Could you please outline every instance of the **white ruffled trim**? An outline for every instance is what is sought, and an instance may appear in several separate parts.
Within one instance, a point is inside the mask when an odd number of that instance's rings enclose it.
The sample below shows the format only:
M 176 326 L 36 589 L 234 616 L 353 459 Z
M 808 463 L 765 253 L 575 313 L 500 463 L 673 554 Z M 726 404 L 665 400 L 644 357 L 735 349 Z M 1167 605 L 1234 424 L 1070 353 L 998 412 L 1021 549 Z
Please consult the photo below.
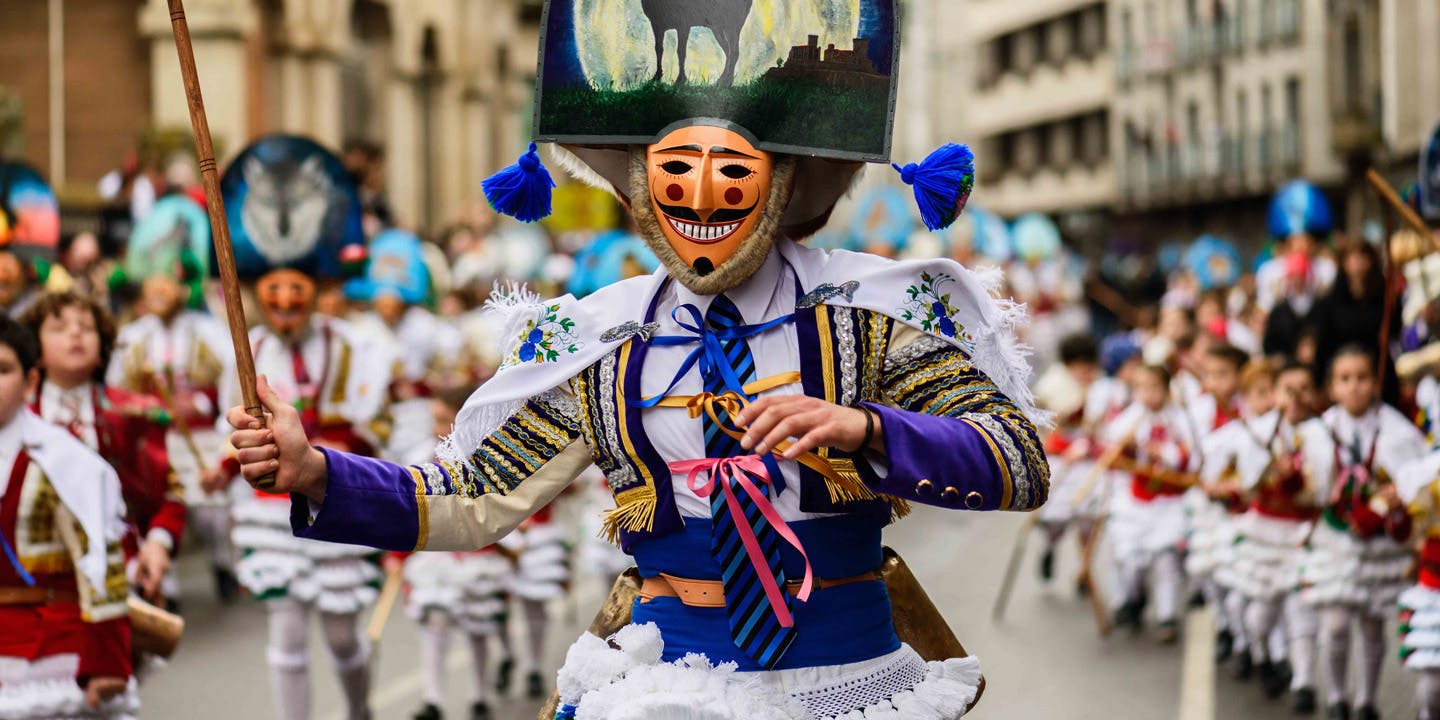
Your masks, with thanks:
M 1407 589 L 1398 600 L 1401 610 L 1413 613 L 1406 623 L 1410 630 L 1401 634 L 1400 643 L 1404 668 L 1415 671 L 1440 669 L 1440 591 L 1421 585 L 1416 585 Z
M 1231 588 L 1247 598 L 1274 599 L 1292 592 L 1299 584 L 1300 547 L 1309 523 L 1264 516 L 1252 511 L 1236 520 L 1234 525 L 1236 540 L 1227 562 L 1214 570 L 1215 579 L 1221 586 Z
M 139 714 L 140 702 L 137 685 L 134 678 L 130 679 L 124 692 L 102 704 L 98 710 L 91 710 L 86 703 L 85 692 L 72 678 L 0 685 L 0 718 L 14 720 L 132 720 Z
M 637 720 L 660 717 L 687 720 L 825 720 L 954 720 L 961 717 L 976 697 L 981 677 L 979 659 L 970 657 L 925 663 L 907 644 L 882 657 L 845 665 L 764 672 L 737 672 L 735 663 L 713 664 L 704 655 L 690 654 L 674 663 L 659 663 L 664 645 L 657 627 L 650 623 L 623 627 L 609 642 L 586 632 L 571 647 L 556 681 L 562 703 L 577 706 L 576 720 Z M 860 706 L 822 715 L 817 708 L 835 707 L 834 698 L 848 694 L 862 697 L 877 683 L 891 683 L 912 672 L 916 674 L 906 687 Z
M 1382 616 L 1392 613 L 1400 594 L 1411 584 L 1404 578 L 1412 560 L 1407 548 L 1384 537 L 1362 540 L 1331 527 L 1322 520 L 1311 537 L 1310 547 L 1303 553 L 1300 568 L 1301 598 L 1313 606 L 1335 604 L 1355 606 L 1369 613 Z

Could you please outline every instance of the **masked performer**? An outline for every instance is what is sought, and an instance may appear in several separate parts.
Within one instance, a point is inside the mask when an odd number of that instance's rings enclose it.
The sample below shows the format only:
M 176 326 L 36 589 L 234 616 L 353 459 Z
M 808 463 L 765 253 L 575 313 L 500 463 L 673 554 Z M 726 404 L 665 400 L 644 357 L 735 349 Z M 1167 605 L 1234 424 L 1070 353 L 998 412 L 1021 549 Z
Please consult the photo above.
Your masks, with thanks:
M 260 431 L 236 410 L 234 441 L 247 478 L 277 471 L 278 488 L 292 491 L 294 529 L 306 538 L 410 549 L 473 549 L 493 542 L 550 502 L 592 461 L 604 469 L 617 501 L 606 526 L 636 561 L 644 583 L 613 643 L 587 633 L 572 647 L 558 680 L 562 717 L 828 718 L 861 712 L 955 718 L 974 700 L 980 677 L 975 657 L 923 658 L 897 636 L 881 568 L 880 530 L 914 501 L 956 510 L 1031 510 L 1046 499 L 1049 471 L 1032 419 L 1025 358 L 1011 341 L 1019 310 L 996 301 L 977 277 L 953 261 L 895 262 L 863 254 L 810 250 L 799 241 L 822 226 L 864 159 L 883 160 L 895 66 L 895 3 L 866 1 L 857 13 L 826 13 L 797 28 L 786 5 L 742 2 L 642 4 L 658 29 L 709 23 L 728 46 L 728 70 L 690 56 L 689 83 L 720 81 L 714 88 L 587 78 L 585 72 L 633 71 L 637 62 L 575 63 L 575 53 L 605 27 L 559 1 L 549 6 L 538 136 L 573 144 L 575 159 L 622 195 L 663 266 L 655 274 L 617 283 L 582 299 L 509 298 L 510 345 L 499 373 L 468 401 L 438 463 L 404 467 L 309 445 L 295 412 L 260 385 L 275 423 Z M 927 226 L 952 223 L 974 179 L 968 149 L 949 145 L 901 173 L 915 188 Z M 486 183 L 492 204 L 525 220 L 541 215 L 551 181 L 533 153 Z M 767 42 L 740 53 L 747 23 Z M 706 98 L 702 104 L 656 102 L 654 94 Z M 948 633 L 940 618 L 926 618 L 924 634 Z M 745 98 L 789 98 L 745 111 Z M 639 6 L 624 27 L 646 25 Z
M 361 456 L 375 456 L 383 441 L 378 421 L 384 414 L 394 357 L 391 348 L 367 344 L 346 323 L 315 313 L 317 282 L 337 281 L 363 254 L 359 204 L 337 158 L 312 142 L 289 136 L 272 136 L 257 141 L 236 159 L 222 179 L 240 278 L 253 280 L 265 322 L 250 333 L 256 367 L 297 419 L 296 429 L 310 442 Z M 351 718 L 367 718 L 369 648 L 357 628 L 359 612 L 375 598 L 380 575 L 375 550 L 358 546 L 316 542 L 294 537 L 289 530 L 289 504 L 285 495 L 257 491 L 236 502 L 234 541 L 243 554 L 236 567 L 241 584 L 266 603 L 270 629 L 269 659 L 279 717 L 286 720 L 309 717 L 308 628 L 313 614 L 318 614 Z M 222 387 L 222 397 L 239 398 L 233 381 Z M 227 470 L 239 471 L 231 457 Z
M 354 279 L 345 285 L 348 298 L 369 303 L 374 322 L 387 331 L 388 339 L 401 349 L 390 393 L 394 401 L 390 408 L 393 427 L 384 453 L 386 457 L 402 463 L 419 463 L 433 458 L 434 441 L 431 397 L 463 372 L 459 362 L 463 340 L 458 330 L 441 320 L 424 306 L 431 294 L 431 276 L 422 254 L 422 243 L 412 233 L 387 229 L 369 244 L 365 278 Z
M 233 353 L 226 329 L 203 309 L 202 282 L 209 270 L 209 222 L 203 209 L 189 198 L 174 196 L 161 199 L 129 239 L 123 270 L 125 280 L 139 286 L 139 318 L 119 330 L 107 373 L 107 385 L 135 393 L 154 396 L 172 417 L 164 439 L 167 453 L 177 478 L 184 486 L 190 520 L 208 548 L 218 597 L 227 602 L 233 600 L 239 591 L 234 572 L 234 551 L 230 539 L 229 499 L 224 491 L 208 491 L 204 482 L 218 470 L 215 461 L 221 452 L 223 437 L 216 430 L 219 379 L 230 376 Z

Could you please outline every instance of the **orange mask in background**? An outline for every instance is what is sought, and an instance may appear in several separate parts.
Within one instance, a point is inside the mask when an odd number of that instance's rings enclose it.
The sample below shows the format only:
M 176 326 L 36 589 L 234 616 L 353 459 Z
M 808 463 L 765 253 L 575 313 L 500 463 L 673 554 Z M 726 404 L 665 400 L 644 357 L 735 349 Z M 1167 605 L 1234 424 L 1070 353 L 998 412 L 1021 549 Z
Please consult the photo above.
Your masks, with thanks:
M 306 326 L 315 310 L 316 288 L 315 282 L 305 274 L 289 269 L 279 269 L 267 273 L 257 281 L 256 292 L 265 320 L 272 330 L 285 339 L 296 339 Z

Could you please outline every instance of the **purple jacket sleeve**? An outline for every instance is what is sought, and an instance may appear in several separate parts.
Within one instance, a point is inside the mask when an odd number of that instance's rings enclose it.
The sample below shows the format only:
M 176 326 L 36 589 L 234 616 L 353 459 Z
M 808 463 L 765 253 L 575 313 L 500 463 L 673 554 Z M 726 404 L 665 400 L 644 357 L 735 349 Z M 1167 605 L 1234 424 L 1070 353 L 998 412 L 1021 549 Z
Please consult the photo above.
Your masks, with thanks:
M 888 359 L 880 378 L 883 403 L 864 404 L 878 415 L 885 446 L 883 461 L 870 457 L 856 457 L 856 467 L 865 483 L 878 492 L 911 501 L 957 509 L 982 510 L 1032 510 L 1041 506 L 1048 496 L 1049 467 L 1034 424 L 962 351 L 947 344 L 924 342 L 913 351 L 899 355 L 903 360 Z
M 882 428 L 888 469 L 883 478 L 869 461 L 855 463 L 862 476 L 875 491 L 912 501 L 956 509 L 983 510 L 1000 510 L 1007 494 L 1003 474 L 993 442 L 979 427 L 962 419 L 933 416 L 870 403 L 865 406 L 876 412 Z
M 314 540 L 361 545 L 390 550 L 415 551 L 419 538 L 419 512 L 416 478 L 409 468 L 380 460 L 322 448 L 328 463 L 328 483 L 325 499 L 312 518 L 312 507 L 307 497 L 292 494 L 291 528 L 296 536 Z

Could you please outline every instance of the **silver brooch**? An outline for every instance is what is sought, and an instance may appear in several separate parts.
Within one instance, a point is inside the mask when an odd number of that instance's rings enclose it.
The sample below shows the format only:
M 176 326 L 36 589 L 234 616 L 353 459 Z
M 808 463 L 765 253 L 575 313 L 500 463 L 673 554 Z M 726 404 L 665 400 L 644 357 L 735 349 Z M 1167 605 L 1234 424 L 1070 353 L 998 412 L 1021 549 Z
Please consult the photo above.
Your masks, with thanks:
M 815 307 L 837 296 L 843 296 L 847 302 L 852 302 L 854 294 L 859 286 L 859 281 L 850 280 L 838 286 L 828 283 L 823 283 L 802 297 L 796 305 L 797 309 L 807 309 Z
M 655 322 L 643 324 L 633 321 L 629 321 L 606 330 L 600 337 L 601 342 L 610 343 L 628 339 L 637 336 L 643 341 L 648 341 L 658 329 L 659 325 Z

